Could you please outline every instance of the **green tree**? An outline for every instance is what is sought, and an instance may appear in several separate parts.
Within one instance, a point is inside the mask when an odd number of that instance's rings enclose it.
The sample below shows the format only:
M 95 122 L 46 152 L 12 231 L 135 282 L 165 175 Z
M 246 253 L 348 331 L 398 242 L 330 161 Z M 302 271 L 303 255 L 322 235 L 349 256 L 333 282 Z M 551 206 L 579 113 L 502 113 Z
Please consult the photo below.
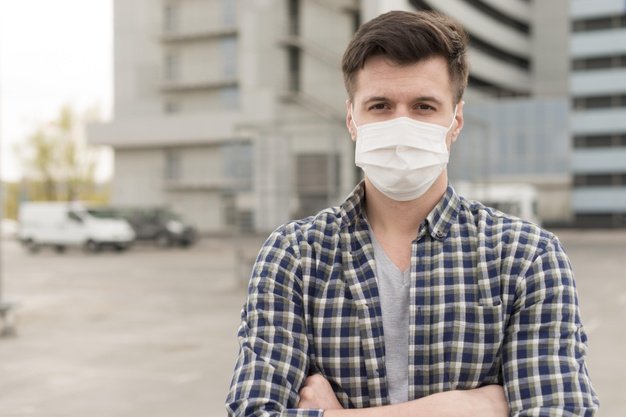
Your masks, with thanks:
M 12 182 L 5 182 L 2 186 L 3 197 L 4 197 L 2 213 L 5 218 L 16 220 L 18 215 L 19 195 L 19 184 Z
M 28 189 L 29 198 L 35 200 L 46 200 L 50 201 L 59 200 L 71 201 L 77 199 L 88 200 L 95 190 L 95 174 L 97 166 L 98 148 L 87 144 L 85 137 L 85 123 L 96 119 L 93 111 L 86 112 L 82 117 L 78 117 L 69 106 L 63 106 L 57 119 L 52 122 L 39 126 L 16 150 L 24 170 L 23 174 L 26 181 L 29 185 Z

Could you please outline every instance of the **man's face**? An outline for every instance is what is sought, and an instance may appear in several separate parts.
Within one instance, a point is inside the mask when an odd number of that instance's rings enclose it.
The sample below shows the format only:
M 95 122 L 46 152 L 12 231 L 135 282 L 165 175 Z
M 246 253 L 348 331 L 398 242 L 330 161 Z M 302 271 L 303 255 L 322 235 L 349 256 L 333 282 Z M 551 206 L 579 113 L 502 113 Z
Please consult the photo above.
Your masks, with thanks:
M 353 97 L 353 101 L 347 100 L 347 114 L 346 123 L 353 140 L 357 140 L 355 125 L 384 121 L 404 116 L 420 121 L 436 124 L 447 127 L 451 125 L 454 114 L 454 95 L 445 60 L 441 57 L 432 57 L 413 64 L 399 65 L 390 62 L 383 56 L 375 56 L 367 60 L 363 69 L 357 73 Z M 445 138 L 449 150 L 463 127 L 463 101 L 457 104 L 455 121 Z

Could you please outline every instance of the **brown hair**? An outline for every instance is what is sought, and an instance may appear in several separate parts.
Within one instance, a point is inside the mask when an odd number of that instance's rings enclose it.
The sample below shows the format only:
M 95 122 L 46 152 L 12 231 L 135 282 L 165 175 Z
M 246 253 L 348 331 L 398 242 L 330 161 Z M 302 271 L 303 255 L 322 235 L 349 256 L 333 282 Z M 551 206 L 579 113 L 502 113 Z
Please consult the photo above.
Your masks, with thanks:
M 400 11 L 390 11 L 367 22 L 360 27 L 346 49 L 342 59 L 342 68 L 346 90 L 351 100 L 353 99 L 357 72 L 363 68 L 368 58 L 382 55 L 398 65 L 411 64 L 435 56 L 441 56 L 446 60 L 450 79 L 452 84 L 455 103 L 460 101 L 466 86 L 468 77 L 467 49 L 468 37 L 464 30 L 450 18 L 434 12 L 420 11 L 416 12 Z

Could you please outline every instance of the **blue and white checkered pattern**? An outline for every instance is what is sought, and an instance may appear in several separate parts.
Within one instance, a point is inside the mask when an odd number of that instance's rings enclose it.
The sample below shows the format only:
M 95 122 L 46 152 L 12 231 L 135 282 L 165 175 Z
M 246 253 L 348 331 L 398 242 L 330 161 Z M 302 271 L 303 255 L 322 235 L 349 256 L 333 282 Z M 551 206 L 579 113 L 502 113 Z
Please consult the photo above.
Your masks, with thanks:
M 487 384 L 503 384 L 512 416 L 593 416 L 599 405 L 585 366 L 586 337 L 580 320 L 576 290 L 570 264 L 557 238 L 539 227 L 459 197 L 450 186 L 445 195 L 424 221 L 412 246 L 409 329 L 409 400 L 448 390 L 477 388 Z M 385 376 L 385 345 L 372 246 L 362 211 L 364 188 L 361 183 L 342 205 L 279 228 L 265 242 L 254 267 L 238 333 L 240 350 L 226 406 L 231 416 L 322 416 L 322 410 L 296 410 L 299 389 L 308 375 L 320 371 L 330 382 L 344 408 L 366 408 L 390 403 Z

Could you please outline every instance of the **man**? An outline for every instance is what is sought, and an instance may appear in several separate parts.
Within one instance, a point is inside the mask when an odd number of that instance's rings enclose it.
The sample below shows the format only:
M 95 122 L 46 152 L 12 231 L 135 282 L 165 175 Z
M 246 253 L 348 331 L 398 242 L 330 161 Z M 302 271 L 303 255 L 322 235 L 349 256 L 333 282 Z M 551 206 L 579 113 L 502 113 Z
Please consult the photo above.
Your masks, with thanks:
M 348 95 L 346 125 L 356 145 L 355 161 L 366 176 L 342 205 L 278 228 L 263 245 L 254 267 L 239 333 L 240 351 L 227 402 L 228 413 L 235 416 L 508 416 L 592 416 L 599 405 L 585 368 L 586 337 L 582 329 L 571 267 L 557 238 L 536 226 L 462 198 L 448 184 L 446 168 L 450 148 L 463 127 L 463 92 L 467 82 L 466 35 L 453 21 L 432 13 L 389 12 L 361 26 L 345 52 L 342 65 Z

